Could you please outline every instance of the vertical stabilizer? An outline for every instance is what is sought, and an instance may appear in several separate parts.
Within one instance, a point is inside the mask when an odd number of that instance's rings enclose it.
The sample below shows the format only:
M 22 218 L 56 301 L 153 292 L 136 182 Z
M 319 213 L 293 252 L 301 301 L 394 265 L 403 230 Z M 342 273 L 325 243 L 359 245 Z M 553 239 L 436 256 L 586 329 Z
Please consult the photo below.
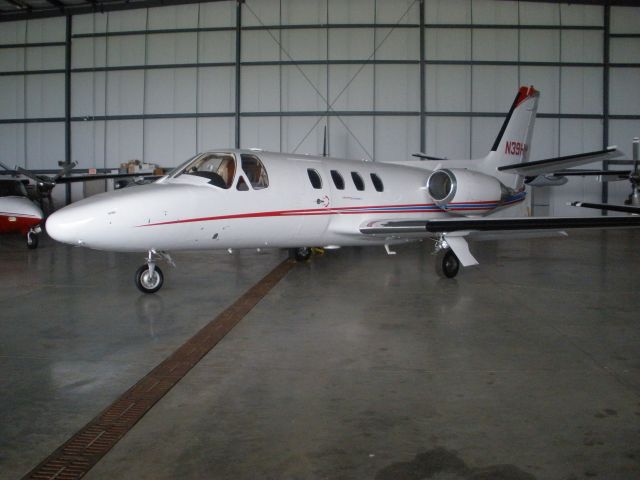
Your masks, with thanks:
M 521 86 L 508 114 L 496 138 L 491 151 L 483 161 L 483 171 L 488 174 L 496 176 L 506 185 L 515 189 L 521 189 L 525 178 L 518 176 L 501 174 L 496 170 L 499 166 L 528 161 L 530 147 L 538 104 L 539 92 L 532 87 Z

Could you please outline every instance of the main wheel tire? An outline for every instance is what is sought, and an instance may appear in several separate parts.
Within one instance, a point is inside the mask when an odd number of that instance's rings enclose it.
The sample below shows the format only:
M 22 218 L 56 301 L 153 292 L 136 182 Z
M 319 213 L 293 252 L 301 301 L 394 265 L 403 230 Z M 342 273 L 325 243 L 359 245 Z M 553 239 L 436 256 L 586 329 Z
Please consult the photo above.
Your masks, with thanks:
M 303 262 L 308 260 L 312 256 L 312 252 L 311 248 L 305 247 L 296 248 L 290 249 L 290 257 L 294 259 L 299 262 Z
M 457 274 L 460 268 L 460 264 L 459 260 L 455 254 L 451 249 L 447 249 L 447 250 L 438 255 L 436 262 L 436 270 L 438 274 L 442 277 L 447 278 L 454 278 Z
M 149 274 L 149 269 L 148 265 L 143 265 L 136 271 L 135 278 L 135 283 L 137 288 L 142 292 L 148 294 L 157 292 L 162 287 L 164 279 L 162 271 L 158 266 L 155 266 L 152 278 Z
M 27 236 L 27 241 L 26 241 L 28 250 L 29 249 L 35 249 L 38 247 L 39 241 L 39 235 L 35 233 L 28 233 Z

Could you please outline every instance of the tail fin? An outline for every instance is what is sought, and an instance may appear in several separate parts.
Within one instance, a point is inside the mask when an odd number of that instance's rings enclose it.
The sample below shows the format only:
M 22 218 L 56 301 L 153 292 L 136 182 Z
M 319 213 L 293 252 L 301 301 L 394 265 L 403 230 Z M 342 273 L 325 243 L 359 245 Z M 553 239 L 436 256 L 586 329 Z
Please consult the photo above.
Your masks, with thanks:
M 482 160 L 484 172 L 498 177 L 504 184 L 517 190 L 521 188 L 524 181 L 523 177 L 511 174 L 505 175 L 497 171 L 498 166 L 528 161 L 530 147 L 538 104 L 539 92 L 532 87 L 521 86 L 489 154 Z

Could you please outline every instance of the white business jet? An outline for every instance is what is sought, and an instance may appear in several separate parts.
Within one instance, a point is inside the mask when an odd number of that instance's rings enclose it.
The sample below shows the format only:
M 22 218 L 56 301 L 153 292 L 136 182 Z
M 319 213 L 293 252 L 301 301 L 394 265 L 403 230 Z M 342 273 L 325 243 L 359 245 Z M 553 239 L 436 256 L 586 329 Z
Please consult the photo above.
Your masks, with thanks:
M 49 235 L 60 242 L 107 251 L 147 252 L 147 262 L 136 271 L 135 282 L 143 293 L 157 292 L 163 284 L 163 273 L 156 263 L 161 258 L 171 261 L 166 250 L 227 249 L 275 247 L 293 249 L 299 259 L 307 257 L 311 246 L 331 247 L 365 245 L 383 245 L 389 254 L 395 244 L 427 238 L 434 239 L 438 254 L 437 268 L 445 277 L 455 277 L 460 267 L 478 264 L 469 250 L 466 238 L 508 231 L 593 227 L 640 226 L 639 219 L 627 217 L 559 218 L 524 217 L 525 179 L 619 154 L 614 147 L 599 152 L 532 162 L 527 162 L 539 94 L 533 87 L 521 87 L 490 153 L 482 160 L 448 161 L 433 170 L 422 168 L 427 162 L 397 163 L 368 162 L 247 150 L 224 150 L 198 154 L 153 184 L 97 195 L 67 206 L 50 216 L 46 224 Z

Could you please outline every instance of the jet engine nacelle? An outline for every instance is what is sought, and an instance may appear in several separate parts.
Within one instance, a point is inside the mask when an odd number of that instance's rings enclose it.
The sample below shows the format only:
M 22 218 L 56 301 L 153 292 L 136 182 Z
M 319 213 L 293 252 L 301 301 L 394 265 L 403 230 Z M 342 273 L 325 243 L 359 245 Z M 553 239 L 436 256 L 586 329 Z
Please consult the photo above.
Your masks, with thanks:
M 432 173 L 427 181 L 427 190 L 434 203 L 442 209 L 453 212 L 458 211 L 463 214 L 469 213 L 475 215 L 485 213 L 494 209 L 506 202 L 514 192 L 502 184 L 497 178 L 475 171 L 464 169 L 440 169 Z

